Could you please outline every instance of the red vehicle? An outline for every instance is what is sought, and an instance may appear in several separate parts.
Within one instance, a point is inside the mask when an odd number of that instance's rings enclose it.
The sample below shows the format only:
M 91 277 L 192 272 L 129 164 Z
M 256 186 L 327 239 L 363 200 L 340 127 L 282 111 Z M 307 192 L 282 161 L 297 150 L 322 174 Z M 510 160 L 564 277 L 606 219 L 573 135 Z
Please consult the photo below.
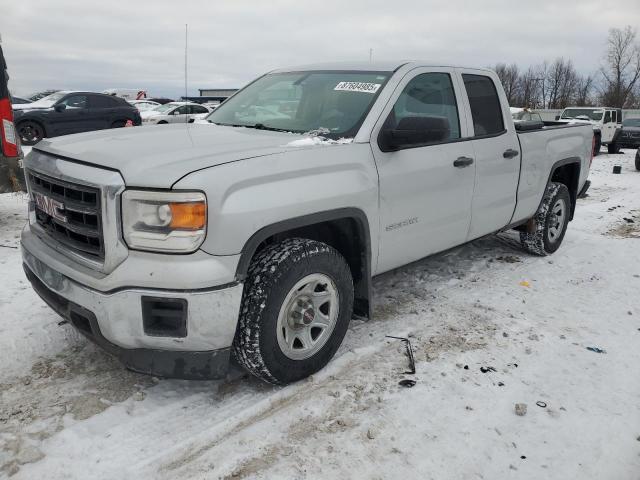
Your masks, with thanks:
M 7 66 L 4 57 L 1 45 L 0 46 L 0 193 L 4 193 L 25 190 L 25 186 L 24 175 L 22 165 L 22 153 L 18 137 L 14 126 L 11 99 L 8 88 L 8 79 Z

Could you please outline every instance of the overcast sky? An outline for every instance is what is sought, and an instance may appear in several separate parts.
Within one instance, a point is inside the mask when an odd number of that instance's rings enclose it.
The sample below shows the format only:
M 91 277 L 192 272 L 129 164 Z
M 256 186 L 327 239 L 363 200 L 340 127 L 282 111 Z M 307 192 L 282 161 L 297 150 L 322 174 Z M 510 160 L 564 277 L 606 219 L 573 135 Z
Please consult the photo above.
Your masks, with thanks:
M 523 67 L 560 56 L 572 59 L 581 73 L 594 73 L 602 59 L 608 28 L 640 25 L 640 0 L 618 0 L 614 3 L 592 0 L 571 1 L 541 0 L 526 2 L 515 0 L 438 1 L 340 0 L 307 1 L 301 0 L 183 0 L 179 1 L 63 0 L 0 0 L 0 35 L 8 64 L 13 92 L 17 95 L 48 88 L 100 90 L 113 87 L 146 89 L 153 95 L 180 96 L 184 91 L 184 23 L 189 24 L 189 94 L 197 94 L 197 88 L 220 87 L 240 87 L 259 74 L 274 68 L 291 65 L 338 60 L 368 60 L 370 47 L 375 60 L 415 59 L 485 67 L 499 62 L 516 63 Z

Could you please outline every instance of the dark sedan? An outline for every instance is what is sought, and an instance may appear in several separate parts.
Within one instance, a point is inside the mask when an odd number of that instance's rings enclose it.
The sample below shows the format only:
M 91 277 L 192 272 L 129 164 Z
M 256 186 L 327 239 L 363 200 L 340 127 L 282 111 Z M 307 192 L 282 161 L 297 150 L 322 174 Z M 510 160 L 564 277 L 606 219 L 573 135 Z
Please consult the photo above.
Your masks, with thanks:
M 72 92 L 62 91 L 49 96 L 31 104 L 29 108 L 15 111 L 15 125 L 22 143 L 26 145 L 34 145 L 43 138 L 104 129 L 124 127 L 129 122 L 133 125 L 141 125 L 140 112 L 122 98 L 91 92 Z
M 636 148 L 640 147 L 640 118 L 631 118 L 629 119 L 625 119 L 622 123 L 622 127 L 619 131 L 614 142 L 621 148 Z

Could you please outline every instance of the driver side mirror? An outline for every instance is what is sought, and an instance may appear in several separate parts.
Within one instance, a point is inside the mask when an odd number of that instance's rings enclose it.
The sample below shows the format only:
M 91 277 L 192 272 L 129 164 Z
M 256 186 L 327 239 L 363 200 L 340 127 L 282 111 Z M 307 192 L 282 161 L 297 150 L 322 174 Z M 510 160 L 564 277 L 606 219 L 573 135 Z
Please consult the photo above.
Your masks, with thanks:
M 63 112 L 66 108 L 66 104 L 62 103 L 54 106 L 54 110 L 57 112 Z
M 401 119 L 396 128 L 382 130 L 379 137 L 379 146 L 382 151 L 387 152 L 431 144 L 440 143 L 450 138 L 450 127 L 448 119 L 441 117 L 406 117 Z
M 555 118 L 556 121 L 560 120 L 560 115 L 556 115 Z

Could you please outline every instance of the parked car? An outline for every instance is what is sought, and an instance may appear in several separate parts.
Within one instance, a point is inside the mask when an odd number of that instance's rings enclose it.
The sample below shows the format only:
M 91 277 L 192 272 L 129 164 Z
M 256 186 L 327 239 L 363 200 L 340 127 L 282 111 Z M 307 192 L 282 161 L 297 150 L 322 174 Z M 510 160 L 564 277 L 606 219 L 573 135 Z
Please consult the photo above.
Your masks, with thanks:
M 22 166 L 22 151 L 15 131 L 11 98 L 8 87 L 8 78 L 7 65 L 3 53 L 2 47 L 0 44 L 0 193 L 6 193 L 25 190 L 25 183 L 24 174 Z
M 28 99 L 11 95 L 10 97 L 12 105 L 23 104 L 27 104 L 32 102 Z
M 128 104 L 125 99 L 97 93 L 61 91 L 30 105 L 38 104 L 37 108 L 19 110 L 15 112 L 15 122 L 19 137 L 24 145 L 34 145 L 44 138 L 103 129 L 124 127 L 129 121 L 134 125 L 141 125 L 140 114 L 136 108 Z
M 113 88 L 102 91 L 101 93 L 108 95 L 115 96 L 129 100 L 138 100 L 146 98 L 147 94 L 146 90 L 142 89 L 118 88 Z
M 50 89 L 42 91 L 39 92 L 35 92 L 27 96 L 27 98 L 30 102 L 34 102 L 60 91 L 59 89 Z
M 622 120 L 622 110 L 608 107 L 570 107 L 564 109 L 560 115 L 556 117 L 556 120 L 563 123 L 583 123 L 592 125 L 595 138 L 595 154 L 598 154 L 602 145 L 606 145 L 609 153 L 618 153 L 620 148 L 615 141 L 617 131 L 621 128 Z
M 17 104 L 13 105 L 13 110 L 24 110 L 40 108 L 47 108 L 51 106 L 56 100 L 60 98 L 60 93 L 66 93 L 62 91 L 57 91 L 31 102 L 23 104 Z
M 153 101 L 159 104 L 161 104 L 163 105 L 167 103 L 174 102 L 174 100 L 172 99 L 160 97 L 154 97 L 146 99 L 152 101 Z
M 165 124 L 174 123 L 193 123 L 195 120 L 204 118 L 214 110 L 206 106 L 194 103 L 178 102 L 171 102 L 145 111 L 141 113 L 142 121 L 143 125 Z
M 24 160 L 33 202 L 21 240 L 26 275 L 39 295 L 83 334 L 120 358 L 131 369 L 164 377 L 219 378 L 226 374 L 231 354 L 248 371 L 267 382 L 285 384 L 309 376 L 328 363 L 341 344 L 353 314 L 370 318 L 372 309 L 371 277 L 497 231 L 517 229 L 524 249 L 536 255 L 550 255 L 560 247 L 575 210 L 576 198 L 588 175 L 594 137 L 590 124 L 516 129 L 498 76 L 490 70 L 403 63 L 337 63 L 278 70 L 264 75 L 234 95 L 208 116 L 208 124 L 181 124 L 43 140 Z M 287 117 L 269 107 L 276 99 L 298 99 L 297 108 Z
M 153 109 L 162 104 L 159 103 L 154 101 L 143 99 L 145 100 L 130 100 L 127 102 L 135 107 L 141 112 Z
M 640 147 L 640 118 L 630 118 L 624 120 L 622 123 L 622 127 L 618 132 L 616 137 L 614 140 L 615 144 L 620 148 L 636 148 Z
M 511 107 L 510 110 L 514 123 L 525 122 L 532 122 L 530 121 L 539 122 L 544 122 L 540 114 L 532 111 L 527 108 L 521 108 Z

